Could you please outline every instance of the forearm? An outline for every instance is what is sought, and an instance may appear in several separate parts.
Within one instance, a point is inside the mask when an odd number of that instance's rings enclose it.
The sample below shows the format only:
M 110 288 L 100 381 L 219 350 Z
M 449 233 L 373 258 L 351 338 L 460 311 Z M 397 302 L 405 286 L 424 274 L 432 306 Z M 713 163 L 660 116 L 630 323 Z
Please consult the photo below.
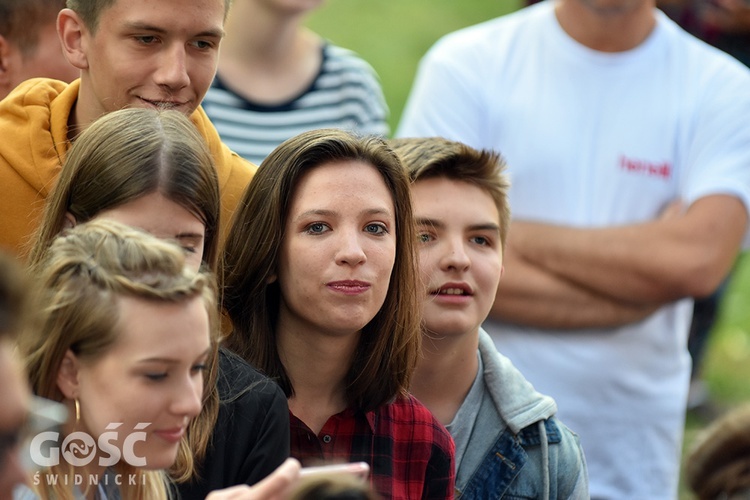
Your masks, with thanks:
M 689 296 L 698 297 L 708 295 L 721 283 L 736 257 L 747 223 L 747 216 L 744 206 L 738 199 L 729 196 L 715 195 L 698 200 L 683 214 L 677 217 L 656 220 L 641 224 L 595 229 L 584 229 L 525 222 L 514 223 L 511 232 L 513 244 L 524 259 L 547 271 L 584 288 L 620 301 L 651 306 L 665 303 Z
M 499 287 L 497 296 L 490 314 L 491 318 L 533 327 L 557 329 L 570 329 L 615 327 L 641 320 L 654 311 L 657 307 L 625 302 L 602 295 L 559 277 L 520 259 L 511 252 L 507 252 L 505 259 L 505 273 Z

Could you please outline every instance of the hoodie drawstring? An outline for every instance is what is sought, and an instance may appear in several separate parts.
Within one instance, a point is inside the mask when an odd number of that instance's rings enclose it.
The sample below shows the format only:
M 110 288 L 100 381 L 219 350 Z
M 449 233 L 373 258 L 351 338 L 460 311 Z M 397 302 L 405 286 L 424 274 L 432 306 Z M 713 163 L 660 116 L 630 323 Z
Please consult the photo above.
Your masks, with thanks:
M 543 500 L 549 500 L 550 496 L 549 460 L 549 450 L 545 422 L 546 421 L 542 420 L 538 422 L 540 432 L 541 448 L 541 457 L 543 472 Z

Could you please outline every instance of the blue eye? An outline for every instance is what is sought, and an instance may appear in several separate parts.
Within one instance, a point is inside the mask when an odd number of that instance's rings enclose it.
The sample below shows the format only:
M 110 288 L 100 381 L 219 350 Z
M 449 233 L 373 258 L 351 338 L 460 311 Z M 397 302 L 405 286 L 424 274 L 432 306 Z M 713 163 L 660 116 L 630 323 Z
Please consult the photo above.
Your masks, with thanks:
M 371 234 L 379 235 L 384 234 L 388 232 L 384 224 L 378 223 L 373 223 L 365 226 L 365 231 Z
M 419 242 L 422 243 L 426 243 L 430 242 L 433 238 L 432 236 L 427 233 L 422 233 L 418 235 Z
M 471 241 L 482 246 L 492 246 L 492 242 L 490 239 L 483 236 L 476 236 L 471 238 Z
M 326 223 L 318 222 L 310 224 L 306 227 L 305 231 L 310 234 L 321 234 L 327 231 L 329 228 Z

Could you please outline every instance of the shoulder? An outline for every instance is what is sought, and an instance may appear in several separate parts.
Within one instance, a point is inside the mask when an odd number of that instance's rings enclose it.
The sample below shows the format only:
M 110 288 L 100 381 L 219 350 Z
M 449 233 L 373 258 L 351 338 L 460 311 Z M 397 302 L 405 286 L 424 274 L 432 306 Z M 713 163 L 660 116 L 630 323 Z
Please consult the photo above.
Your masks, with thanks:
M 219 356 L 219 368 L 217 385 L 222 406 L 231 406 L 237 409 L 248 409 L 254 414 L 260 413 L 264 415 L 270 412 L 285 415 L 289 412 L 286 397 L 278 385 L 235 354 L 221 348 Z
M 544 449 L 543 441 L 544 437 L 548 446 L 548 466 L 558 477 L 560 491 L 578 491 L 582 488 L 586 488 L 588 483 L 587 468 L 583 450 L 580 443 L 579 437 L 556 417 L 551 417 L 544 421 L 544 436 L 539 422 L 523 429 L 517 436 L 519 444 L 530 454 L 540 453 L 534 450 Z
M 742 94 L 746 94 L 747 85 L 750 80 L 750 69 L 731 56 L 687 32 L 662 12 L 657 10 L 656 14 L 658 24 L 658 28 L 667 47 L 670 62 L 689 72 L 690 80 L 684 83 L 689 84 L 694 83 L 696 87 L 726 85 L 730 86 L 735 83 L 741 85 Z M 681 73 L 677 74 L 682 77 L 687 78 Z
M 450 55 L 459 54 L 472 50 L 480 50 L 482 55 L 486 55 L 485 49 L 491 51 L 496 51 L 498 46 L 505 40 L 516 36 L 517 34 L 527 32 L 534 23 L 548 19 L 552 14 L 552 2 L 541 2 L 539 3 L 499 17 L 449 33 L 438 40 L 430 50 L 431 55 L 440 54 Z
M 14 115 L 14 124 L 18 124 L 17 119 L 22 116 L 31 123 L 41 120 L 49 122 L 51 110 L 54 103 L 58 101 L 57 107 L 63 105 L 67 108 L 65 115 L 67 116 L 77 97 L 77 84 L 73 86 L 57 80 L 41 78 L 35 78 L 23 82 L 4 98 L 0 102 L 0 116 L 7 118 Z M 63 99 L 59 96 L 72 94 L 69 99 Z M 66 91 L 70 86 L 70 91 Z M 58 102 L 63 100 L 67 102 Z
M 357 85 L 380 88 L 378 76 L 373 67 L 366 61 L 353 51 L 345 48 L 330 44 L 326 44 L 323 49 L 323 63 L 320 74 L 318 78 L 318 84 L 326 86 L 334 85 Z
M 58 80 L 43 78 L 32 78 L 21 83 L 3 100 L 3 104 L 14 102 L 17 105 L 48 105 L 53 101 L 69 87 L 69 84 Z
M 370 73 L 374 73 L 372 66 L 357 53 L 349 49 L 328 43 L 323 46 L 324 61 L 325 69 L 331 71 L 335 70 L 340 71 L 365 71 Z
M 571 454 L 576 461 L 582 461 L 582 455 L 581 448 L 578 436 L 556 417 L 555 415 L 545 420 L 530 425 L 521 430 L 518 435 L 519 443 L 524 447 L 538 446 L 542 443 L 542 439 L 546 439 L 547 444 L 552 445 L 558 445 L 565 454 Z M 544 433 L 541 428 L 540 422 L 544 422 Z
M 487 81 L 503 81 L 503 72 L 516 69 L 505 69 L 510 65 L 529 58 L 527 53 L 540 42 L 539 33 L 545 31 L 554 20 L 554 15 L 550 10 L 552 2 L 542 2 L 512 13 L 444 35 L 431 47 L 419 63 L 418 78 L 428 88 L 461 89 L 469 95 L 476 94 L 474 98 L 481 102 L 497 97 L 485 96 L 487 89 L 496 88 L 492 85 L 487 85 Z

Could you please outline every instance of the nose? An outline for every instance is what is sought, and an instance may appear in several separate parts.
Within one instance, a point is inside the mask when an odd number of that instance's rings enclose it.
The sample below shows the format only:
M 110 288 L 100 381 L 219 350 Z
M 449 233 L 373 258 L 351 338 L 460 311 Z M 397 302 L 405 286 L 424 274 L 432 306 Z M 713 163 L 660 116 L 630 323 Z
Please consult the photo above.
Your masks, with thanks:
M 203 376 L 191 374 L 185 376 L 185 380 L 175 388 L 175 392 L 170 409 L 174 415 L 183 415 L 192 418 L 198 415 L 202 408 L 203 386 Z
M 189 85 L 190 81 L 187 69 L 187 58 L 186 47 L 180 43 L 172 43 L 164 52 L 159 61 L 159 66 L 154 75 L 155 83 L 170 90 L 178 90 Z
M 457 237 L 452 239 L 447 240 L 445 246 L 444 253 L 441 259 L 441 267 L 445 270 L 450 270 L 465 271 L 471 266 L 471 260 L 467 252 L 463 239 Z
M 367 259 L 361 240 L 362 236 L 358 230 L 341 230 L 339 240 L 339 247 L 336 254 L 336 263 L 340 265 L 345 265 L 356 266 L 364 263 Z

